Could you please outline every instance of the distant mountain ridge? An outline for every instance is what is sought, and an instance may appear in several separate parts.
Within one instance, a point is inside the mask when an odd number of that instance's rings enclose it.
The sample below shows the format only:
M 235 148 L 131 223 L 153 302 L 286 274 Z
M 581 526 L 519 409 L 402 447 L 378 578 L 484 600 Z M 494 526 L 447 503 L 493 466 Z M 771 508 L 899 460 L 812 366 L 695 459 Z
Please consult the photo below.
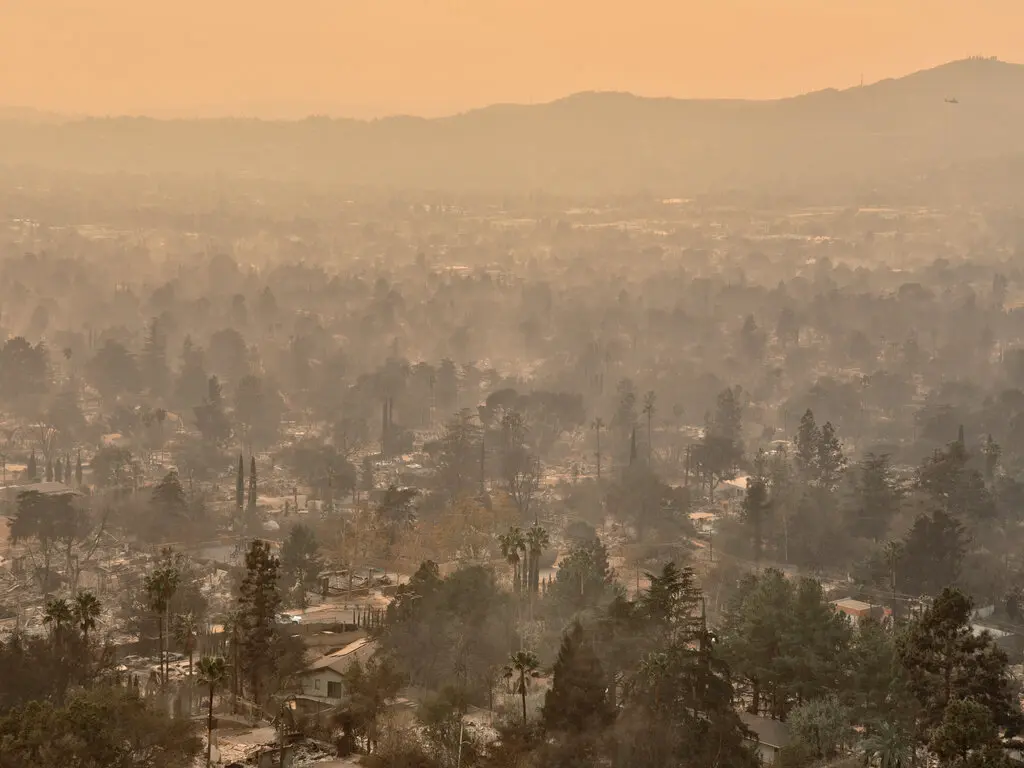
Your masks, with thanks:
M 0 162 L 95 172 L 125 171 L 142 173 L 235 174 L 347 184 L 460 190 L 533 191 L 606 194 L 639 191 L 694 192 L 732 188 L 845 184 L 923 173 L 955 163 L 969 163 L 1024 155 L 1024 65 L 977 58 L 950 63 L 899 78 L 842 90 L 825 90 L 773 101 L 695 100 L 638 97 L 627 93 L 580 93 L 541 105 L 494 105 L 443 118 L 390 117 L 373 120 L 314 118 L 292 122 L 245 119 L 161 120 L 138 118 L 37 119 L 0 112 Z

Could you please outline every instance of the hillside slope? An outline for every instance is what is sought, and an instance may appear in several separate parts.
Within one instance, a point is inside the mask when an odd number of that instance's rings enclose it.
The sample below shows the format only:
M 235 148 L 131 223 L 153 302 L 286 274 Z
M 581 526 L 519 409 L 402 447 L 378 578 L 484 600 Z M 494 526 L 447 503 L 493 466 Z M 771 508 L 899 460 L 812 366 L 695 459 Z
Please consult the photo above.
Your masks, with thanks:
M 366 122 L 317 118 L 296 122 L 241 120 L 163 121 L 140 118 L 87 119 L 63 122 L 0 119 L 0 163 L 96 172 L 125 171 L 144 173 L 235 174 L 359 185 L 461 189 L 612 193 L 644 190 L 691 193 L 732 188 L 805 188 L 809 185 L 865 184 L 1024 153 L 1024 66 L 973 58 L 863 87 L 764 102 L 651 99 L 616 93 L 582 93 L 541 106 L 498 105 L 439 120 L 399 117 Z

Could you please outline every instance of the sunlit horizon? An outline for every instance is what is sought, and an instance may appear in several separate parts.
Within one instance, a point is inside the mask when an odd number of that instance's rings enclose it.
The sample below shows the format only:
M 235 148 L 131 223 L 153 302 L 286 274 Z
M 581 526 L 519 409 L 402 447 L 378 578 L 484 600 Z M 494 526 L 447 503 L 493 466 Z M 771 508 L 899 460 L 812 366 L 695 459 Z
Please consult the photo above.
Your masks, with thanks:
M 897 77 L 974 55 L 1024 62 L 1024 40 L 1014 33 L 1024 19 L 1024 6 L 1011 0 L 951 1 L 937 5 L 916 0 L 821 4 L 810 0 L 722 0 L 713 4 L 637 0 L 626 16 L 619 5 L 564 0 L 555 6 L 535 0 L 500 0 L 472 6 L 455 0 L 413 0 L 400 4 L 309 0 L 293 6 L 252 5 L 230 0 L 210 6 L 191 0 L 168 5 L 130 3 L 126 0 L 49 0 L 45 3 L 1 0 L 0 63 L 0 105 L 82 115 L 131 114 L 171 117 L 237 116 L 296 117 L 312 114 L 359 117 L 407 114 L 429 117 L 454 114 L 497 103 L 543 103 L 585 91 L 617 91 L 652 97 L 773 99 Z

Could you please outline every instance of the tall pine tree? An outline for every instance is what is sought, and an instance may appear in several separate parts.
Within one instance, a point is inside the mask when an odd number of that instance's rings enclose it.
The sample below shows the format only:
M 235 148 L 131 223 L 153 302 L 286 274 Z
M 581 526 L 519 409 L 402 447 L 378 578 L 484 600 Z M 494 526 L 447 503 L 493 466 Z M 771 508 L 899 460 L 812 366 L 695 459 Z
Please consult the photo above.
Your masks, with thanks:
M 970 599 L 959 591 L 946 587 L 919 621 L 914 622 L 898 642 L 898 655 L 907 675 L 909 689 L 919 704 L 917 735 L 922 744 L 928 744 L 942 724 L 948 707 L 955 702 L 972 699 L 987 709 L 996 725 L 1009 736 L 1019 733 L 1024 723 L 1008 669 L 1008 658 L 988 633 L 975 635 L 970 624 L 973 607 Z
M 673 562 L 668 562 L 658 575 L 647 573 L 650 584 L 649 590 L 638 600 L 640 615 L 653 627 L 652 637 L 660 641 L 688 641 L 696 637 L 699 620 L 697 610 L 701 597 L 693 568 L 688 566 L 681 569 Z
M 545 728 L 550 732 L 559 732 L 577 736 L 593 730 L 598 730 L 608 725 L 614 716 L 607 697 L 607 684 L 601 664 L 590 640 L 586 635 L 580 622 L 575 620 L 564 635 L 558 656 L 553 669 L 553 681 L 551 689 L 546 692 L 542 715 Z
M 238 602 L 239 606 L 238 615 L 241 654 L 240 663 L 251 687 L 252 699 L 259 704 L 263 704 L 264 684 L 276 670 L 279 657 L 278 651 L 281 640 L 277 624 L 277 617 L 281 602 L 278 582 L 280 566 L 278 558 L 272 554 L 269 544 L 260 540 L 253 540 L 246 555 L 246 574 L 242 583 Z

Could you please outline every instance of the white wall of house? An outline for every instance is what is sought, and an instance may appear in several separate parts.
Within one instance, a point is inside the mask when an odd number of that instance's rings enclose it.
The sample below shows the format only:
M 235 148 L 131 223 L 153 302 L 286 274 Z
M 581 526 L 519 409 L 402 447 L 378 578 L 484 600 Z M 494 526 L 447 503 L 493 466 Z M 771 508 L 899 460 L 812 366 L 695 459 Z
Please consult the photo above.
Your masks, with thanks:
M 756 743 L 755 748 L 756 752 L 761 763 L 766 766 L 771 765 L 774 763 L 777 757 L 778 751 L 775 747 L 761 743 Z
M 308 695 L 341 699 L 343 694 L 342 675 L 329 667 L 307 673 L 302 679 L 303 693 Z

